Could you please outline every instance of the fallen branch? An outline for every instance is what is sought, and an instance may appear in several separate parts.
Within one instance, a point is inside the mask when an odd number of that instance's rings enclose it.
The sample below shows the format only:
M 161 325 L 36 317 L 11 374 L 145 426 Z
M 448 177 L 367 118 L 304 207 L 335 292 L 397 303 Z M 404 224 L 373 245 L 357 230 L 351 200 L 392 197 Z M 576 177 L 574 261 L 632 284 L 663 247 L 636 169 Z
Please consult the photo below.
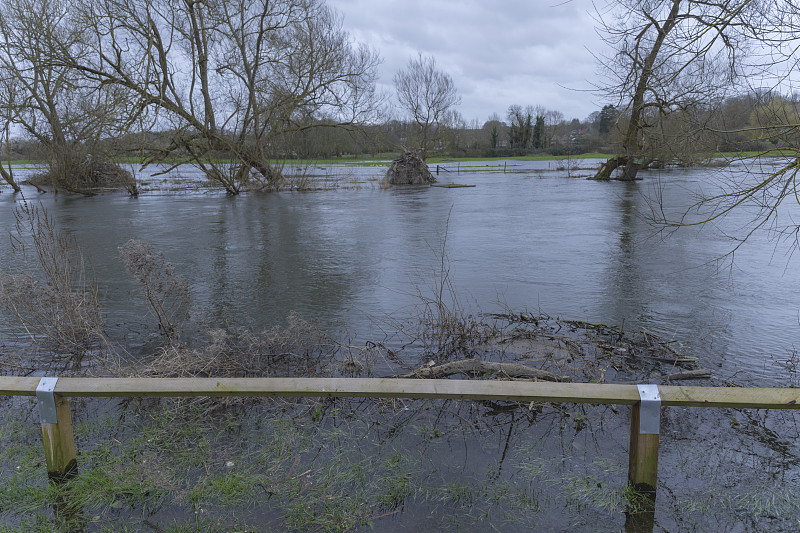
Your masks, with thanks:
M 417 378 L 432 379 L 446 377 L 457 374 L 471 375 L 476 374 L 499 374 L 511 378 L 523 378 L 559 382 L 571 381 L 569 377 L 560 376 L 550 372 L 529 367 L 525 365 L 512 363 L 489 362 L 476 359 L 467 359 L 434 366 L 424 366 L 409 373 L 397 376 L 399 378 Z
M 671 374 L 665 378 L 665 381 L 690 380 L 693 379 L 706 379 L 711 378 L 711 371 L 707 369 L 699 369 L 695 370 L 687 371 Z
M 34 368 L 21 366 L 6 362 L 0 361 L 0 365 L 6 366 L 22 370 L 31 371 L 37 370 Z
M 677 365 L 683 365 L 692 366 L 697 364 L 698 362 L 696 358 L 678 357 L 675 358 L 665 357 L 652 356 L 637 354 L 633 356 L 634 358 L 655 360 L 655 361 Z

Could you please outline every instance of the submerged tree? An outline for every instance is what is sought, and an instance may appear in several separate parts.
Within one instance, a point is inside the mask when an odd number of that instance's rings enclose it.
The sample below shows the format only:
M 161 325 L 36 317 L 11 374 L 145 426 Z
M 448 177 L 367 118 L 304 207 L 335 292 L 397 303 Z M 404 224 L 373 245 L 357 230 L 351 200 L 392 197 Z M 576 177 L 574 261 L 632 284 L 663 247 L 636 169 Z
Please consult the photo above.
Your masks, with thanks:
M 104 332 L 104 322 L 99 303 L 98 290 L 81 249 L 74 237 L 59 230 L 54 221 L 43 208 L 23 203 L 14 213 L 15 223 L 10 232 L 12 253 L 22 262 L 23 267 L 19 273 L 0 272 L 0 306 L 8 316 L 17 320 L 26 334 L 33 340 L 47 339 L 57 346 L 77 356 L 82 356 L 88 351 L 99 346 L 108 347 Z
M 2 75 L 2 105 L 6 119 L 20 125 L 25 132 L 46 147 L 49 166 L 49 179 L 54 188 L 90 194 L 93 186 L 99 153 L 92 153 L 98 140 L 121 126 L 118 113 L 125 96 L 109 88 L 89 83 L 69 67 L 52 62 L 52 51 L 59 49 L 73 53 L 80 53 L 86 49 L 87 34 L 86 27 L 69 18 L 73 3 L 60 0 L 20 0 L 0 5 L 0 71 Z
M 282 172 L 270 163 L 274 146 L 281 136 L 316 127 L 353 127 L 373 120 L 376 107 L 374 84 L 378 55 L 366 47 L 354 43 L 342 28 L 338 15 L 318 0 L 76 0 L 76 16 L 89 30 L 92 40 L 88 49 L 76 54 L 62 47 L 56 50 L 55 62 L 78 71 L 97 86 L 119 87 L 130 96 L 134 117 L 149 113 L 153 124 L 172 133 L 169 144 L 160 148 L 147 162 L 183 158 L 200 167 L 211 180 L 236 195 L 254 179 L 260 187 L 277 188 L 282 184 Z M 320 115 L 334 120 L 318 121 L 310 120 Z
M 417 144 L 424 160 L 441 135 L 441 126 L 451 108 L 460 104 L 461 100 L 451 76 L 437 69 L 435 59 L 431 56 L 423 56 L 419 54 L 417 58 L 412 58 L 404 69 L 399 70 L 394 77 L 394 83 L 400 107 L 409 114 L 417 129 Z
M 600 18 L 600 29 L 613 54 L 600 58 L 610 78 L 609 83 L 601 88 L 604 93 L 619 100 L 618 110 L 626 115 L 627 126 L 623 128 L 620 153 L 602 165 L 594 179 L 610 179 L 616 168 L 623 168 L 619 179 L 627 181 L 636 179 L 639 169 L 646 167 L 651 160 L 669 152 L 668 147 L 658 146 L 652 133 L 663 118 L 673 113 L 717 100 L 729 90 L 744 71 L 743 56 L 751 33 L 758 30 L 753 26 L 753 17 L 757 16 L 758 3 L 753 0 L 676 0 L 648 2 L 637 0 L 618 0 L 612 13 Z
M 623 166 L 622 179 L 634 179 L 638 170 L 653 156 L 684 150 L 695 155 L 705 138 L 732 149 L 758 149 L 755 153 L 742 153 L 732 159 L 739 164 L 717 175 L 721 179 L 715 192 L 706 192 L 682 216 L 674 217 L 657 201 L 652 204 L 652 219 L 661 224 L 674 227 L 704 224 L 743 209 L 751 214 L 750 223 L 737 222 L 733 237 L 739 241 L 734 250 L 758 229 L 768 228 L 772 235 L 791 241 L 791 247 L 800 247 L 800 224 L 785 210 L 787 201 L 800 204 L 798 177 L 800 170 L 800 113 L 794 97 L 784 98 L 779 95 L 792 89 L 792 80 L 796 77 L 800 44 L 800 8 L 792 0 L 721 0 L 717 1 L 683 0 L 652 2 L 622 0 L 616 4 L 625 9 L 620 21 L 603 25 L 608 41 L 618 53 L 605 61 L 618 83 L 605 87 L 619 98 L 624 110 L 620 122 L 628 121 L 622 141 L 623 153 L 608 161 L 598 172 L 597 179 L 608 179 L 615 168 Z M 735 98 L 723 97 L 734 92 Z
M 11 164 L 11 150 L 10 135 L 11 125 L 16 121 L 17 107 L 17 93 L 15 80 L 7 75 L 4 79 L 0 79 L 0 121 L 4 124 L 1 134 L 2 136 L 2 142 L 5 146 L 6 159 L 7 167 L 0 161 L 0 175 L 7 184 L 12 187 L 14 192 L 21 192 L 21 188 L 15 181 Z
M 156 251 L 151 244 L 144 241 L 131 239 L 123 245 L 119 247 L 120 257 L 127 272 L 139 282 L 144 297 L 152 313 L 157 318 L 159 331 L 171 342 L 175 341 L 178 337 L 180 324 L 188 317 L 188 310 L 190 303 L 190 297 L 188 287 L 183 277 L 176 273 L 174 266 L 165 259 L 163 253 Z

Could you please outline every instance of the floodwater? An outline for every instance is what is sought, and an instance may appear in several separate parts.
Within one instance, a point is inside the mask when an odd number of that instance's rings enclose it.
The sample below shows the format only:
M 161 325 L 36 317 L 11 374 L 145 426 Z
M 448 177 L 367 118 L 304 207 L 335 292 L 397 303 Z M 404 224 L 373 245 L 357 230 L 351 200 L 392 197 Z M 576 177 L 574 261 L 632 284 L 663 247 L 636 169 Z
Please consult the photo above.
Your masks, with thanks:
M 557 162 L 514 162 L 513 172 L 497 172 L 497 163 L 462 165 L 463 172 L 441 172 L 440 181 L 473 184 L 474 188 L 379 188 L 373 179 L 383 171 L 378 167 L 327 167 L 317 171 L 325 176 L 345 175 L 339 189 L 306 193 L 244 194 L 234 198 L 215 191 L 175 193 L 155 188 L 135 199 L 122 194 L 82 198 L 26 193 L 28 202 L 40 202 L 61 229 L 74 235 L 92 264 L 108 323 L 121 327 L 134 345 L 148 311 L 118 259 L 118 247 L 131 238 L 149 241 L 190 283 L 193 307 L 215 316 L 266 326 L 281 322 L 293 310 L 333 331 L 345 326 L 352 338 L 373 340 L 392 337 L 384 318 L 410 315 L 420 293 L 431 296 L 442 271 L 443 244 L 448 274 L 461 306 L 477 312 L 526 311 L 568 319 L 625 326 L 626 330 L 644 329 L 681 344 L 719 377 L 758 386 L 787 385 L 784 365 L 800 333 L 800 280 L 789 244 L 776 241 L 767 231 L 756 232 L 731 258 L 725 256 L 737 246 L 731 234 L 741 234 L 750 214 L 742 210 L 715 226 L 683 228 L 669 235 L 660 234 L 640 216 L 651 212 L 654 196 L 671 215 L 684 211 L 698 191 L 713 192 L 713 184 L 724 176 L 718 170 L 694 169 L 645 173 L 638 183 L 601 183 L 566 177 L 566 171 L 547 170 Z M 11 228 L 16 197 L 0 193 L 0 227 Z M 14 265 L 9 246 L 1 247 L 3 265 Z
M 641 217 L 655 207 L 673 215 L 685 212 L 698 192 L 712 193 L 727 170 L 687 169 L 645 172 L 640 183 L 601 183 L 584 180 L 589 170 L 555 170 L 556 162 L 513 162 L 506 173 L 495 163 L 447 165 L 439 180 L 476 186 L 468 188 L 379 188 L 376 180 L 384 170 L 376 167 L 320 167 L 315 170 L 332 189 L 314 192 L 254 193 L 232 197 L 211 190 L 172 191 L 168 179 L 143 177 L 145 191 L 137 199 L 120 194 L 83 198 L 25 193 L 28 202 L 40 202 L 61 229 L 74 235 L 90 261 L 101 292 L 101 303 L 113 336 L 132 350 L 145 349 L 156 335 L 145 305 L 118 259 L 118 247 L 133 238 L 151 242 L 189 282 L 195 312 L 214 319 L 265 326 L 283 323 L 292 310 L 355 343 L 371 340 L 401 342 L 392 326 L 412 316 L 420 295 L 431 296 L 444 269 L 461 306 L 474 312 L 528 311 L 568 319 L 622 326 L 629 332 L 643 329 L 683 345 L 683 354 L 696 357 L 715 377 L 746 386 L 787 386 L 797 383 L 790 364 L 800 329 L 800 282 L 790 245 L 768 230 L 757 231 L 731 256 L 753 213 L 743 209 L 715 225 L 683 228 L 666 236 Z M 655 531 L 709 530 L 748 531 L 767 526 L 790 531 L 800 511 L 790 496 L 798 490 L 800 471 L 795 443 L 799 436 L 795 416 L 671 408 L 664 409 Z M 412 435 L 401 442 L 418 451 L 427 468 L 446 481 L 534 475 L 530 490 L 539 495 L 544 511 L 531 512 L 540 531 L 621 531 L 625 525 L 624 514 L 595 508 L 579 486 L 565 497 L 564 482 L 623 486 L 627 461 L 627 417 L 604 408 L 590 408 L 576 422 L 556 416 L 546 425 L 521 418 L 468 439 Z M 407 504 L 404 512 L 375 524 L 379 531 L 428 528 L 439 511 L 423 501 Z M 448 524 L 463 531 L 520 530 L 520 523 L 468 515 Z M 0 224 L 10 229 L 15 204 L 22 200 L 4 190 L 0 197 Z M 16 266 L 9 245 L 0 247 L 3 272 Z M 5 337 L 22 336 L 8 322 L 2 326 Z M 779 219 L 791 223 L 792 206 Z

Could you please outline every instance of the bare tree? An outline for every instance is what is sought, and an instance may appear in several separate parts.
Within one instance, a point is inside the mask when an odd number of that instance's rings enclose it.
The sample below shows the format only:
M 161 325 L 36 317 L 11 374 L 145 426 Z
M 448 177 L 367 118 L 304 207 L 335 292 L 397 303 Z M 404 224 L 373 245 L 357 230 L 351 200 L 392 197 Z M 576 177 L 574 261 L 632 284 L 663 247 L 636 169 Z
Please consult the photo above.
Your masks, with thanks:
M 50 182 L 54 187 L 87 194 L 94 183 L 97 160 L 87 157 L 100 139 L 120 126 L 116 113 L 124 96 L 107 88 L 89 84 L 67 66 L 55 64 L 51 59 L 51 52 L 58 48 L 72 52 L 85 49 L 86 30 L 69 19 L 72 3 L 60 0 L 20 0 L 1 4 L 0 9 L 0 65 L 4 112 L 6 119 L 21 126 L 25 132 L 48 149 Z
M 732 159 L 739 164 L 720 173 L 717 191 L 704 193 L 681 217 L 667 214 L 657 198 L 652 204 L 652 219 L 671 228 L 720 221 L 729 214 L 743 209 L 751 215 L 749 224 L 738 223 L 730 236 L 739 240 L 734 251 L 756 231 L 767 228 L 773 235 L 791 242 L 792 247 L 800 247 L 800 225 L 786 209 L 787 202 L 800 203 L 798 176 L 800 172 L 800 113 L 792 98 L 780 98 L 781 90 L 791 89 L 797 66 L 800 41 L 800 8 L 791 0 L 673 0 L 666 2 L 619 1 L 625 14 L 616 22 L 602 26 L 617 53 L 604 62 L 619 82 L 605 87 L 618 96 L 627 116 L 622 143 L 623 153 L 605 163 L 596 177 L 606 180 L 615 168 L 624 166 L 623 179 L 631 179 L 653 153 L 681 150 L 697 153 L 699 141 L 711 134 L 729 147 L 759 148 L 756 153 L 744 153 Z M 749 111 L 747 118 L 720 114 L 735 108 Z M 728 93 L 736 91 L 736 98 L 725 98 Z M 673 123 L 668 122 L 682 114 L 684 118 Z
M 444 116 L 440 122 L 441 134 L 440 140 L 446 145 L 448 152 L 454 155 L 460 152 L 463 154 L 466 148 L 467 137 L 465 132 L 467 131 L 467 124 L 463 116 L 456 110 L 450 109 Z
M 542 140 L 542 147 L 547 148 L 553 144 L 553 140 L 558 134 L 559 127 L 563 125 L 564 121 L 564 115 L 561 111 L 555 110 L 545 110 L 543 114 L 544 118 L 545 128 L 544 130 L 545 134 Z
M 417 58 L 410 59 L 406 67 L 395 74 L 394 83 L 400 107 L 410 115 L 416 127 L 418 137 L 417 142 L 424 160 L 441 134 L 440 127 L 448 112 L 453 107 L 459 105 L 461 101 L 452 78 L 447 74 L 437 69 L 435 59 L 431 56 L 424 56 L 420 53 Z
M 270 163 L 281 136 L 316 127 L 352 127 L 372 121 L 376 107 L 374 84 L 378 55 L 366 47 L 354 43 L 342 28 L 339 16 L 318 0 L 80 0 L 79 17 L 92 29 L 94 53 L 60 55 L 60 62 L 79 71 L 100 86 L 110 85 L 124 88 L 135 102 L 135 114 L 150 113 L 155 126 L 171 131 L 171 142 L 153 155 L 147 162 L 170 160 L 177 156 L 188 159 L 232 195 L 254 183 L 259 187 L 276 188 L 282 185 L 282 173 Z M 332 121 L 315 121 L 317 116 L 334 117 Z
M 714 221 L 735 244 L 726 252 L 732 256 L 756 231 L 766 230 L 772 238 L 786 243 L 792 251 L 800 247 L 800 224 L 793 215 L 800 202 L 800 146 L 797 139 L 800 134 L 800 105 L 775 94 L 763 93 L 756 97 L 760 103 L 754 104 L 747 123 L 732 129 L 716 129 L 716 123 L 724 120 L 718 115 L 705 132 L 725 137 L 737 154 L 728 159 L 729 166 L 719 173 L 713 187 L 706 190 L 685 212 L 678 216 L 666 212 L 660 202 L 652 202 L 649 218 L 656 223 L 669 228 L 703 225 Z M 722 223 L 728 215 L 742 211 L 750 215 L 744 224 L 739 216 L 735 225 L 727 227 Z M 793 40 L 796 45 L 800 40 L 800 33 L 793 38 L 787 34 L 787 42 Z M 738 151 L 739 147 L 756 148 L 750 152 Z M 770 75 L 781 73 L 777 70 Z
M 7 184 L 12 187 L 14 192 L 21 192 L 21 188 L 16 182 L 13 176 L 13 171 L 11 163 L 11 153 L 10 132 L 12 124 L 16 121 L 18 92 L 16 83 L 14 78 L 6 73 L 4 77 L 0 80 L 0 120 L 3 124 L 2 134 L 2 142 L 5 146 L 7 168 L 0 163 L 0 175 Z
M 601 87 L 603 93 L 619 100 L 618 109 L 627 114 L 627 125 L 622 136 L 621 153 L 601 166 L 594 179 L 609 179 L 618 166 L 623 168 L 620 180 L 634 180 L 653 152 L 651 133 L 660 120 L 672 113 L 718 98 L 733 86 L 733 82 L 743 73 L 743 64 L 740 60 L 748 43 L 748 33 L 756 29 L 751 21 L 760 6 L 756 0 L 678 0 L 647 2 L 636 0 L 619 0 L 605 13 L 598 16 L 600 30 L 614 54 L 600 58 L 610 78 L 609 83 Z

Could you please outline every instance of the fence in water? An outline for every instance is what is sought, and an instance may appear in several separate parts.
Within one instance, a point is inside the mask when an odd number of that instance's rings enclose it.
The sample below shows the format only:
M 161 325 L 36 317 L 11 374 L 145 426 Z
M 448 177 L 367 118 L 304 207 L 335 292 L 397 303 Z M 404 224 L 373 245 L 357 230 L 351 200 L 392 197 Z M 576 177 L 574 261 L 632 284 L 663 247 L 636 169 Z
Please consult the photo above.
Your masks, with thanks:
M 743 388 L 536 382 L 477 380 L 398 379 L 390 378 L 132 378 L 24 377 L 2 376 L 0 380 L 0 395 L 36 396 L 41 420 L 43 444 L 48 474 L 56 478 L 69 475 L 77 466 L 69 398 L 86 397 L 346 397 L 379 398 L 441 399 L 626 405 L 631 405 L 628 480 L 637 490 L 654 493 L 657 482 L 660 418 L 661 408 L 674 406 L 726 408 L 800 409 L 800 388 Z

